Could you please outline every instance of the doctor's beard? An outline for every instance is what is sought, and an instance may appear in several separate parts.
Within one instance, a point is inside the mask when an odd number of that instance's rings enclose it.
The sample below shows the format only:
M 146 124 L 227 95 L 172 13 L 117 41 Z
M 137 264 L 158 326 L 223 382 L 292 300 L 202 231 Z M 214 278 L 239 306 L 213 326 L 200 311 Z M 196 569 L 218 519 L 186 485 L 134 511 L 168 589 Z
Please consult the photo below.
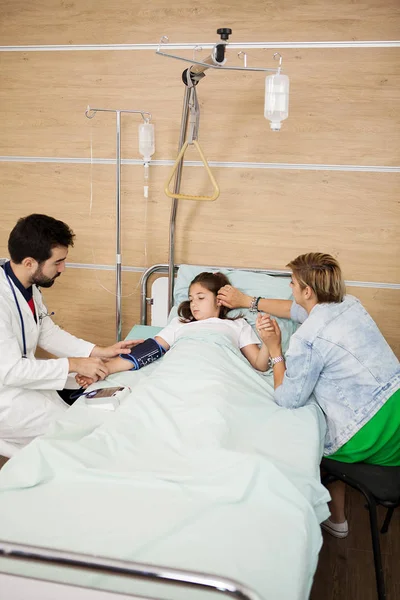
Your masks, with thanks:
M 50 278 L 44 275 L 42 271 L 41 265 L 38 265 L 37 269 L 33 275 L 32 274 L 31 282 L 32 284 L 36 284 L 37 286 L 45 288 L 50 288 L 54 283 L 56 278 L 60 276 L 61 274 L 62 273 L 58 273 L 52 278 Z

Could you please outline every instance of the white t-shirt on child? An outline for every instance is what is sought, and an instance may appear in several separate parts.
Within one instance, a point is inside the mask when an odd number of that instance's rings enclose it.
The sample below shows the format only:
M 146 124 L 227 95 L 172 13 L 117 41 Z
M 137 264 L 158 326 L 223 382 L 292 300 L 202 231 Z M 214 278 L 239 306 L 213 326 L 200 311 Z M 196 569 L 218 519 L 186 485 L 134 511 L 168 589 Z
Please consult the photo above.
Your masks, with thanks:
M 251 327 L 244 318 L 239 318 L 235 320 L 215 318 L 215 317 L 207 319 L 185 323 L 180 321 L 179 317 L 176 317 L 163 329 L 156 335 L 163 339 L 171 346 L 183 335 L 191 330 L 196 331 L 207 330 L 220 333 L 228 336 L 234 346 L 240 349 L 251 344 L 256 344 L 260 345 L 260 341 Z

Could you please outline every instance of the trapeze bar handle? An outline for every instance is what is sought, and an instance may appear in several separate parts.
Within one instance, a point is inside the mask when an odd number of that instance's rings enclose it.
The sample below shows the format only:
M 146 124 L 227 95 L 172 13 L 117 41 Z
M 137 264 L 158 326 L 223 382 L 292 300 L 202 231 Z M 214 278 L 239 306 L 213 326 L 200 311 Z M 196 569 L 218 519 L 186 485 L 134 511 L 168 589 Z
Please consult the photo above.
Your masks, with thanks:
M 176 160 L 169 178 L 164 189 L 165 193 L 168 197 L 183 200 L 206 201 L 214 201 L 219 197 L 220 191 L 216 181 L 212 173 L 202 150 L 197 140 L 192 140 L 199 153 L 210 180 L 214 188 L 214 192 L 211 196 L 183 194 L 170 191 L 169 186 L 174 175 L 184 155 L 189 144 L 187 140 L 182 147 Z

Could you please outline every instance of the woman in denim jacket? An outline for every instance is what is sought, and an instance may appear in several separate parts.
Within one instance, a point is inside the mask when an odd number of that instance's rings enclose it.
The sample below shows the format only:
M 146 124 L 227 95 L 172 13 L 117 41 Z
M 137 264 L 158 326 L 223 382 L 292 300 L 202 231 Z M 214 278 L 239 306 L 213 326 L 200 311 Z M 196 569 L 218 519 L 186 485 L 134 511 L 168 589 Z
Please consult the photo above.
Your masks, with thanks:
M 382 465 L 400 465 L 400 367 L 399 362 L 371 317 L 356 298 L 345 294 L 345 287 L 339 264 L 332 256 L 320 253 L 308 253 L 298 257 L 287 265 L 293 271 L 291 284 L 294 301 L 258 299 L 258 310 L 281 317 L 291 318 L 302 324 L 292 337 L 285 358 L 282 354 L 280 329 L 276 321 L 265 314 L 258 326 L 260 337 L 269 349 L 274 376 L 275 400 L 280 406 L 292 409 L 304 406 L 313 395 L 326 416 L 327 428 L 324 455 L 345 462 L 364 462 Z M 345 485 L 338 480 L 330 488 L 332 500 L 330 504 L 331 516 L 322 526 L 336 537 L 347 537 L 348 525 L 344 514 Z M 251 306 L 255 300 L 230 287 L 221 289 L 218 296 L 220 303 L 233 308 Z

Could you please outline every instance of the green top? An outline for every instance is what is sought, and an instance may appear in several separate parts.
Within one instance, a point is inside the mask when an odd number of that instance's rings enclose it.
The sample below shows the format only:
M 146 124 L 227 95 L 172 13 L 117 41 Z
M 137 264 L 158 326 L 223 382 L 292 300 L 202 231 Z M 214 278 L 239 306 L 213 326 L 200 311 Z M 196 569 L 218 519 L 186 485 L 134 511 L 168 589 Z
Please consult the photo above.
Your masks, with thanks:
M 333 454 L 325 457 L 348 463 L 362 462 L 387 466 L 400 466 L 400 389 L 393 394 L 372 418 L 346 443 Z

